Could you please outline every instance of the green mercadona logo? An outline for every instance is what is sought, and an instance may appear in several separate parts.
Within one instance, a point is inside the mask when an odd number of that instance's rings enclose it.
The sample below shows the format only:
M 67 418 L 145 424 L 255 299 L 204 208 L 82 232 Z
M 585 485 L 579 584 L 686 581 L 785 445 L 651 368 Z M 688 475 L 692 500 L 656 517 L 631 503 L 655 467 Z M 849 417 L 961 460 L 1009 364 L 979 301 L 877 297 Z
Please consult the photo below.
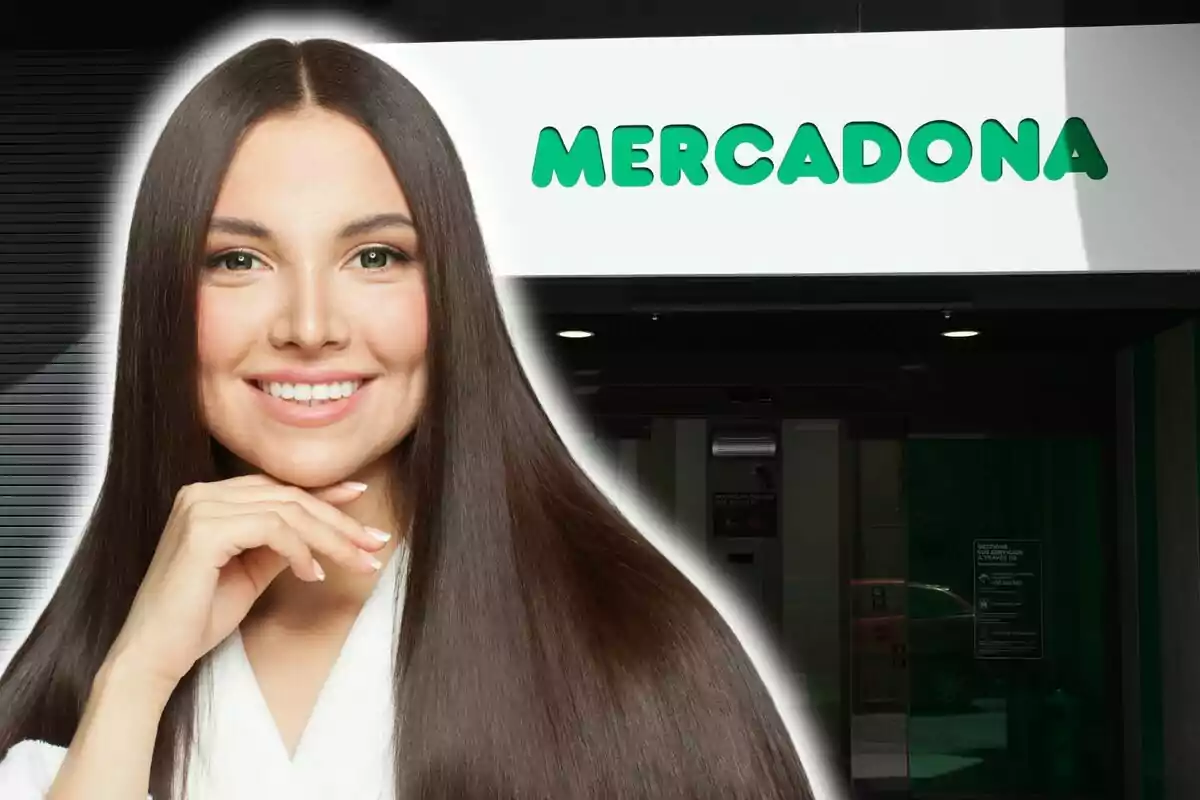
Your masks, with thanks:
M 905 160 L 914 173 L 926 181 L 939 183 L 957 180 L 973 169 L 988 182 L 998 181 L 1009 173 L 1024 181 L 1039 179 L 1058 180 L 1073 172 L 1098 181 L 1108 174 L 1108 165 L 1086 123 L 1081 118 L 1068 118 L 1050 137 L 1043 139 L 1043 126 L 1031 118 L 1019 122 L 1015 135 L 996 119 L 983 122 L 975 139 L 961 126 L 949 121 L 933 121 L 919 126 L 904 143 L 894 130 L 879 122 L 850 122 L 842 127 L 842 164 L 835 161 L 821 131 L 812 122 L 800 125 L 784 148 L 777 148 L 775 135 L 757 124 L 741 124 L 728 128 L 715 137 L 693 125 L 668 125 L 656 131 L 647 125 L 625 125 L 612 129 L 609 161 L 605 160 L 597 127 L 579 128 L 569 146 L 558 129 L 546 126 L 539 133 L 532 171 L 533 185 L 546 188 L 556 181 L 563 187 L 575 186 L 582 178 L 588 186 L 647 187 L 657 182 L 671 187 L 686 181 L 696 187 L 708 183 L 714 167 L 720 177 L 733 184 L 749 186 L 773 179 L 786 186 L 807 178 L 830 184 L 840 181 L 853 184 L 874 184 L 894 176 Z M 656 139 L 659 158 L 657 172 L 646 163 Z M 752 160 L 744 155 L 735 159 L 735 152 L 744 145 L 759 153 Z M 878 152 L 868 155 L 867 144 L 873 143 Z

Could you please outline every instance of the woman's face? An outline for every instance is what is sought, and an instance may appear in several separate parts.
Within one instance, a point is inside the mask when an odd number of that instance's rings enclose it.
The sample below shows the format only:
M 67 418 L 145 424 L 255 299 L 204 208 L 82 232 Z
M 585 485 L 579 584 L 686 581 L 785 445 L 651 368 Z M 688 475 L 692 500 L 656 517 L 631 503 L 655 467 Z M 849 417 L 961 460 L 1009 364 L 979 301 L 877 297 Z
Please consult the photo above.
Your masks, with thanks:
M 285 482 L 310 488 L 369 477 L 373 467 L 412 430 L 426 395 L 427 308 L 423 268 L 417 260 L 419 246 L 407 202 L 389 164 L 371 137 L 353 122 L 325 110 L 307 109 L 261 122 L 244 137 L 221 187 L 208 233 L 207 254 L 198 303 L 201 402 L 208 430 L 223 446 L 245 462 Z

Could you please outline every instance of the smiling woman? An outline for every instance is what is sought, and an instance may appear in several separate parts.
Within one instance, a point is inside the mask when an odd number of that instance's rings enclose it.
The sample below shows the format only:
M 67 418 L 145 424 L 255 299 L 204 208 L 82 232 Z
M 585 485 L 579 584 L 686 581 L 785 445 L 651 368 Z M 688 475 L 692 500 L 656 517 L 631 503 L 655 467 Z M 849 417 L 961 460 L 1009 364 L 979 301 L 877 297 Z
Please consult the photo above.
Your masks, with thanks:
M 412 428 L 426 396 L 427 302 L 420 246 L 408 203 L 385 155 L 363 127 L 345 116 L 317 106 L 261 121 L 247 133 L 231 161 L 215 203 L 198 290 L 199 353 L 203 414 L 214 437 L 247 463 L 290 484 L 311 488 L 328 485 L 349 475 L 366 482 L 381 475 L 354 474 L 392 451 Z
M 110 451 L 99 500 L 62 582 L 0 682 L 0 794 L 5 800 L 113 797 L 194 798 L 604 798 L 793 800 L 812 796 L 799 759 L 774 703 L 734 634 L 701 593 L 629 524 L 575 464 L 542 410 L 516 358 L 501 316 L 465 177 L 446 131 L 421 94 L 387 64 L 341 42 L 271 40 L 234 55 L 197 85 L 176 109 L 152 154 L 135 205 L 126 262 Z

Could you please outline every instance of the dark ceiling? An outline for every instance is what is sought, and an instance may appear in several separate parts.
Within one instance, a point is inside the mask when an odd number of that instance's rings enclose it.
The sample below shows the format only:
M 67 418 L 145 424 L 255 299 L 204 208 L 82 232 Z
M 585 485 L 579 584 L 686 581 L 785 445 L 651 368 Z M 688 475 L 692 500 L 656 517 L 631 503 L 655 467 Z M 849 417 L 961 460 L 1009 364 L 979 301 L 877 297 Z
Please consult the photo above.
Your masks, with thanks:
M 787 4 L 774 0 L 742 0 L 734 11 L 722 4 L 699 4 L 682 0 L 652 0 L 635 3 L 577 3 L 548 0 L 521 0 L 500 4 L 444 0 L 342 0 L 336 8 L 394 31 L 399 38 L 416 41 L 490 40 L 852 32 L 1161 24 L 1200 21 L 1200 9 L 1182 0 L 1115 0 L 1103 4 L 1089 0 L 933 0 L 826 0 Z M 81 4 L 65 16 L 55 4 L 24 4 L 21 15 L 0 28 L 0 40 L 12 47 L 63 49 L 90 42 L 92 47 L 121 48 L 133 46 L 171 52 L 248 11 L 329 10 L 329 4 L 310 1 L 245 3 L 216 0 L 207 3 L 173 4 L 169 14 L 155 14 L 154 25 L 146 25 L 144 17 L 134 6 Z
M 590 331 L 596 335 L 587 339 L 552 339 L 554 349 L 580 368 L 591 362 L 665 352 L 725 352 L 749 354 L 850 353 L 885 353 L 900 356 L 1017 353 L 1109 351 L 1151 335 L 1185 316 L 1182 311 L 1098 310 L 956 312 L 947 319 L 942 312 L 931 310 L 804 310 L 790 311 L 717 311 L 544 315 L 537 324 L 542 333 L 570 330 Z M 979 330 L 980 336 L 967 339 L 943 338 L 943 331 L 965 328 Z
M 537 339 L 557 373 L 574 391 L 584 413 L 625 436 L 644 431 L 651 416 L 834 416 L 852 419 L 864 431 L 904 432 L 1009 431 L 1097 432 L 1110 430 L 1115 403 L 1116 352 L 1200 315 L 1200 272 L 1175 275 L 1102 275 L 1018 277 L 527 280 L 513 285 L 527 330 Z M 946 328 L 978 329 L 977 337 L 953 340 L 940 335 Z M 565 329 L 593 331 L 591 339 L 563 339 L 555 333 Z

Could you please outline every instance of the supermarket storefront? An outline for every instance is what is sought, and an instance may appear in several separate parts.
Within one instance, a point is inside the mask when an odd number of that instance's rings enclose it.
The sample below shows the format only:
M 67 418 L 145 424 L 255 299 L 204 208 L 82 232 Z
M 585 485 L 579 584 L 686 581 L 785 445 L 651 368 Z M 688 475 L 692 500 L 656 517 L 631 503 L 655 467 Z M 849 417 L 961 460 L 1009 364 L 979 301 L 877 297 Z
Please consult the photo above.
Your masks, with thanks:
M 1200 270 L 1200 151 L 1190 139 L 1200 120 L 1200 99 L 1187 87 L 1200 65 L 1196 27 L 1135 28 L 380 46 L 427 93 L 451 129 L 473 184 L 495 271 L 516 287 L 588 278 L 626 281 L 632 298 L 644 281 L 721 277 L 1084 275 L 1090 273 L 1179 273 Z M 1113 353 L 1116 422 L 1094 437 L 922 438 L 859 443 L 859 461 L 903 463 L 893 475 L 904 487 L 903 514 L 827 535 L 850 537 L 851 563 L 889 563 L 868 551 L 902 552 L 905 558 L 872 571 L 824 563 L 845 579 L 830 585 L 845 613 L 820 620 L 788 610 L 812 597 L 796 535 L 811 528 L 803 513 L 788 523 L 786 502 L 776 525 L 784 573 L 763 593 L 782 621 L 781 648 L 811 667 L 805 684 L 822 705 L 841 772 L 860 789 L 923 797 L 1162 798 L 1199 792 L 1188 723 L 1200 703 L 1186 676 L 1200 665 L 1186 622 L 1199 614 L 1197 541 L 1197 329 L 1194 324 Z M 783 426 L 777 477 L 787 487 L 813 472 L 791 460 Z M 827 642 L 788 633 L 788 625 L 834 631 Z M 688 435 L 718 436 L 683 424 L 671 434 L 675 453 Z M 899 546 L 872 538 L 871 528 L 904 531 Z M 696 520 L 728 519 L 706 501 Z M 814 427 L 789 446 L 817 447 Z M 709 467 L 705 497 L 725 472 Z

